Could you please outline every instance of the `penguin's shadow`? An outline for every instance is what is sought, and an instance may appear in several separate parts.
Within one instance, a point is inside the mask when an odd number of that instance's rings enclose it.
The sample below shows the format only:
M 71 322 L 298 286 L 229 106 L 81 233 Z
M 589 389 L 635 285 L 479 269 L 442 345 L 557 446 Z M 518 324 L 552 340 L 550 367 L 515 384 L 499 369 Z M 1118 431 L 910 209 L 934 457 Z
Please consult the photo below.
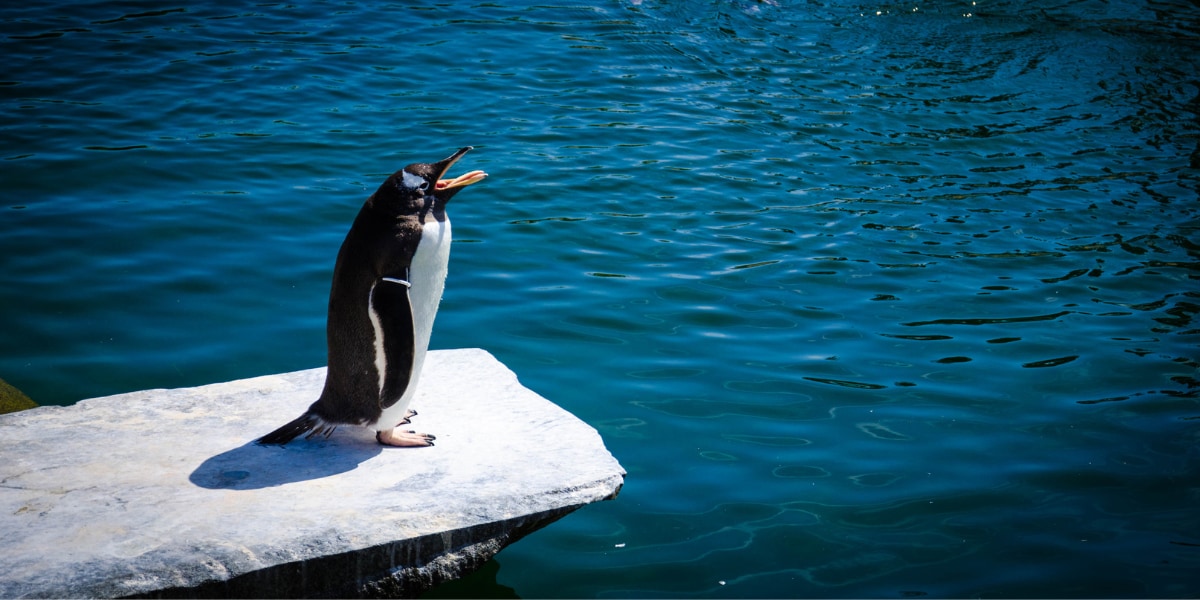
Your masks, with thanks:
M 329 438 L 297 439 L 285 446 L 263 446 L 253 441 L 208 458 L 191 473 L 189 480 L 196 486 L 208 489 L 253 490 L 324 478 L 351 471 L 367 460 L 379 455 L 383 448 L 372 439 L 368 439 L 338 430 Z

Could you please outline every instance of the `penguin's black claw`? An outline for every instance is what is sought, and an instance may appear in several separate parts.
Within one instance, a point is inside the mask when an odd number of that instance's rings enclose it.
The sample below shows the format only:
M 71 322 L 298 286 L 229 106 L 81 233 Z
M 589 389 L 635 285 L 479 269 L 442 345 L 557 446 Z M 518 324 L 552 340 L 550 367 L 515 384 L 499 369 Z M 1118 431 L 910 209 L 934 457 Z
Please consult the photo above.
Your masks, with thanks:
M 407 424 L 411 424 L 411 419 L 419 414 L 415 410 L 409 409 L 404 417 L 397 425 L 398 426 Z

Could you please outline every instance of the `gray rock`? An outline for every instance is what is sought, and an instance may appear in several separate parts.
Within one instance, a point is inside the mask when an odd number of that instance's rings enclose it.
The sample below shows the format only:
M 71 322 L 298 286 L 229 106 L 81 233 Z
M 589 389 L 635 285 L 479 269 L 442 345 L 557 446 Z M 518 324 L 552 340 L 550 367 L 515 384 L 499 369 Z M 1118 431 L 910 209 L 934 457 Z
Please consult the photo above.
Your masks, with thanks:
M 0 597 L 109 597 L 135 595 L 201 597 L 410 596 L 476 569 L 506 545 L 588 503 L 616 497 L 625 475 L 594 429 L 523 386 L 512 372 L 481 349 L 431 351 L 414 405 L 420 413 L 411 427 L 438 436 L 435 447 L 408 449 L 379 447 L 368 429 L 344 426 L 327 439 L 298 440 L 285 447 L 260 447 L 252 441 L 298 415 L 320 394 L 324 368 L 183 389 L 143 391 L 82 401 L 72 407 L 42 407 L 0 417 Z

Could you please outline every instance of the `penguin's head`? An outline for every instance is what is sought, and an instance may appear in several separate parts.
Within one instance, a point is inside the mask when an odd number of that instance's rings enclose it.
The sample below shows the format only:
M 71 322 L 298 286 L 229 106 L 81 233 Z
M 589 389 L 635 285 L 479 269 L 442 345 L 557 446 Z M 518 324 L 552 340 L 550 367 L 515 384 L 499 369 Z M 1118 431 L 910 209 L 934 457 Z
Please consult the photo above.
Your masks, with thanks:
M 455 163 L 473 147 L 464 147 L 445 159 L 434 163 L 414 163 L 395 173 L 383 184 L 375 196 L 375 200 L 381 199 L 400 214 L 417 216 L 422 223 L 430 213 L 439 221 L 445 220 L 445 208 L 450 199 L 462 188 L 481 181 L 488 176 L 485 172 L 476 170 L 454 178 L 445 178 L 446 174 Z

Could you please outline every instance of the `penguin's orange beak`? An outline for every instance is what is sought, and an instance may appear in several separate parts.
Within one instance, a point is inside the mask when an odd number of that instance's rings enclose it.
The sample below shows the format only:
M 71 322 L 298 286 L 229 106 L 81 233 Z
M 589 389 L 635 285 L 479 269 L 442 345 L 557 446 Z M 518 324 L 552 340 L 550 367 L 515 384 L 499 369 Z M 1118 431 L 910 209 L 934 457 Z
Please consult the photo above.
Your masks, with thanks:
M 480 170 L 475 170 L 454 178 L 448 179 L 439 179 L 436 183 L 435 189 L 440 191 L 455 188 L 460 188 L 480 182 L 487 177 L 487 173 Z
M 488 175 L 480 170 L 472 171 L 458 177 L 448 179 L 444 179 L 447 172 L 460 158 L 473 148 L 469 146 L 460 149 L 449 157 L 433 165 L 440 171 L 435 187 L 435 191 L 444 191 L 455 190 L 482 181 Z

